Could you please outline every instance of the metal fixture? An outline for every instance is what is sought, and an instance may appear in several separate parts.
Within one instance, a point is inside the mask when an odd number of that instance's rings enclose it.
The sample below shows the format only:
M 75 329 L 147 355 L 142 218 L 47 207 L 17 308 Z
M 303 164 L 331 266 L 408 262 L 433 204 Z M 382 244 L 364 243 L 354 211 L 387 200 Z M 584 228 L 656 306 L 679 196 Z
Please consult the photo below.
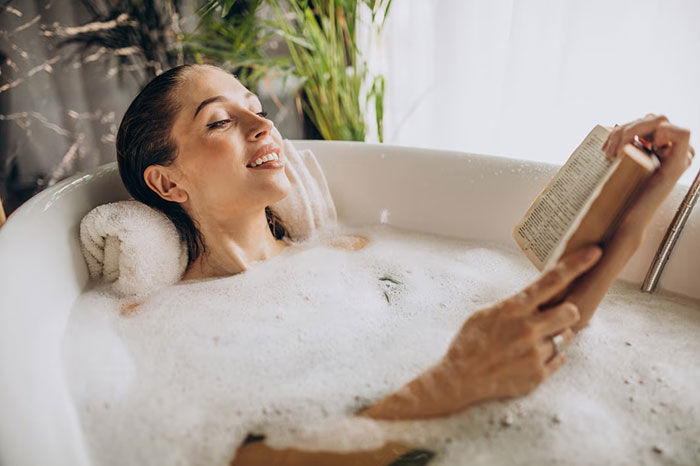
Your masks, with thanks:
M 700 193 L 700 171 L 699 171 L 685 196 L 668 228 L 651 264 L 641 288 L 642 292 L 653 293 L 677 240 L 680 235 L 687 220 L 688 219 Z

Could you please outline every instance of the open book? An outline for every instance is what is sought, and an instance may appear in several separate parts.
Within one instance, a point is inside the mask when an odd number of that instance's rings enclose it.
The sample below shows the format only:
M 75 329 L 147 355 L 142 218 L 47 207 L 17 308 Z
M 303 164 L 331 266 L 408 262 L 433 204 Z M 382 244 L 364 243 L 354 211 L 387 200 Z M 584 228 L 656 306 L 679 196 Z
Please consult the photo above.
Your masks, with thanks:
M 644 183 L 659 165 L 657 157 L 631 144 L 626 144 L 613 160 L 607 158 L 601 149 L 612 128 L 598 125 L 592 130 L 559 171 L 533 202 L 523 217 L 514 227 L 513 236 L 526 255 L 539 270 L 547 269 L 564 255 L 591 244 L 602 244 L 610 237 L 627 208 Z

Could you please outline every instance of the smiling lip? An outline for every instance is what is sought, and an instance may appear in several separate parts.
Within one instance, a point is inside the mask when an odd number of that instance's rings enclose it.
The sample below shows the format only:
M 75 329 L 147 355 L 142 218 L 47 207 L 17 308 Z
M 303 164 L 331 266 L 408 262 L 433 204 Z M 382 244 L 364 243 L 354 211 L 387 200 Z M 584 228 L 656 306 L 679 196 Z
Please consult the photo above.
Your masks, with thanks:
M 273 164 L 276 162 L 281 162 L 281 159 L 277 161 L 264 164 L 257 167 L 252 167 L 250 166 L 255 160 L 264 156 L 271 153 L 275 153 L 280 158 L 280 148 L 273 144 L 266 144 L 258 149 L 255 153 L 253 157 L 247 162 L 246 166 L 249 168 L 255 168 L 264 167 L 269 164 Z
M 278 161 L 271 161 L 255 167 L 246 167 L 252 170 L 256 170 L 275 169 L 284 167 L 284 162 L 280 160 L 276 160 Z

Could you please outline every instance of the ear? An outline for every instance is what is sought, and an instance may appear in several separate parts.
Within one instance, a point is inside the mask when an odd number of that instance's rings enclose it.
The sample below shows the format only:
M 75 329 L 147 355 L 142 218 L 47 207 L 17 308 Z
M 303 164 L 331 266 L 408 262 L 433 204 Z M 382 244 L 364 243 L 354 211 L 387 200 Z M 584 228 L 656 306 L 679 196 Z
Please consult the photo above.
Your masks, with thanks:
M 188 200 L 188 193 L 183 189 L 174 181 L 169 169 L 160 165 L 152 165 L 147 167 L 144 173 L 144 180 L 147 186 L 162 198 L 167 201 L 182 203 Z

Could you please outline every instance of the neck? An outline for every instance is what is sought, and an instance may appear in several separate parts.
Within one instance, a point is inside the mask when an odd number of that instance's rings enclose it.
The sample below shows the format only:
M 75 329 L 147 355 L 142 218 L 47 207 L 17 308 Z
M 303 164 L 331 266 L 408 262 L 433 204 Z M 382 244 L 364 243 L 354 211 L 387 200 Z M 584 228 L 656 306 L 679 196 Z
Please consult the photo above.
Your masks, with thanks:
M 205 242 L 205 252 L 190 265 L 183 278 L 203 278 L 233 275 L 245 271 L 252 263 L 266 260 L 278 254 L 287 244 L 276 239 L 269 228 L 264 209 L 244 214 L 238 214 L 224 220 L 209 218 L 198 219 L 199 228 Z

